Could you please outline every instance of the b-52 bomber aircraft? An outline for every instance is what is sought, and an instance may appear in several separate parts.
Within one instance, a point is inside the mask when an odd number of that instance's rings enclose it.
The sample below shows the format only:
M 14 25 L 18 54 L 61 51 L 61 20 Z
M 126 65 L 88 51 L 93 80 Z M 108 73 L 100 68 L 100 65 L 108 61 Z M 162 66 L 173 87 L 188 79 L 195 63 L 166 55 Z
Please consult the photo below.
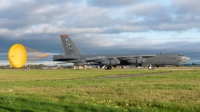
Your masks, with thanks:
M 132 54 L 92 54 L 84 55 L 81 51 L 75 44 L 68 35 L 60 35 L 61 40 L 63 49 L 64 55 L 54 55 L 53 57 L 53 61 L 63 61 L 66 63 L 74 63 L 74 65 L 99 65 L 102 67 L 103 65 L 105 70 L 110 70 L 113 68 L 112 67 L 128 65 L 141 66 L 145 68 L 147 65 L 149 70 L 153 70 L 156 67 L 168 65 L 181 65 L 181 64 L 190 60 L 190 58 L 185 56 L 181 54 L 138 54 L 140 55 Z

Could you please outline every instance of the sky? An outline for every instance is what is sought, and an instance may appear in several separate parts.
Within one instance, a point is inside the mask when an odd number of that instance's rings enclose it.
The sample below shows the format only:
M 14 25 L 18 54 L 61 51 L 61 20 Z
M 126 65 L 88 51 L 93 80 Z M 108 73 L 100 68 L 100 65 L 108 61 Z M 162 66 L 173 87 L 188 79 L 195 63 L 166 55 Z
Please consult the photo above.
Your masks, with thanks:
M 62 54 L 62 48 L 60 40 L 60 35 L 64 34 L 68 34 L 81 50 L 85 54 L 93 53 L 98 54 L 102 53 L 106 54 L 110 53 L 115 54 L 140 54 L 168 53 L 180 53 L 185 55 L 191 57 L 191 60 L 200 60 L 200 12 L 199 8 L 200 0 L 41 0 L 43 1 L 35 0 L 0 0 L 0 63 L 4 63 L 5 60 L 7 60 L 6 55 L 10 47 L 11 46 L 16 43 L 20 43 L 27 47 L 50 54 Z M 51 61 L 53 57 L 49 57 L 45 60 Z

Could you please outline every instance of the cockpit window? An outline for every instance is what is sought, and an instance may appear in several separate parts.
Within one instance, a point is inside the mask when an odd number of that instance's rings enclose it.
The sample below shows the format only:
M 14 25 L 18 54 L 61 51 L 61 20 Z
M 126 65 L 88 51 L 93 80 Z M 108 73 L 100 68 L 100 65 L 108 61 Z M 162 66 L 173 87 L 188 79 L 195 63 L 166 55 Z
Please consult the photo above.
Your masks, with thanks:
M 183 56 L 185 55 L 179 54 L 177 55 L 179 56 Z

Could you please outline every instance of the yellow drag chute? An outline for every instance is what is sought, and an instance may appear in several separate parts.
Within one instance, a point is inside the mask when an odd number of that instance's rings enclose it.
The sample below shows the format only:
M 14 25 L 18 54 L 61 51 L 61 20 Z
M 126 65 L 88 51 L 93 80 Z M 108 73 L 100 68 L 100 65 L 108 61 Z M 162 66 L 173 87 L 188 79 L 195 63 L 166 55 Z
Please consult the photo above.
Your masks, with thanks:
M 25 47 L 21 44 L 15 44 L 12 46 L 11 47 L 8 52 L 8 59 L 11 65 L 15 68 L 20 68 L 24 66 L 27 60 L 27 52 Z

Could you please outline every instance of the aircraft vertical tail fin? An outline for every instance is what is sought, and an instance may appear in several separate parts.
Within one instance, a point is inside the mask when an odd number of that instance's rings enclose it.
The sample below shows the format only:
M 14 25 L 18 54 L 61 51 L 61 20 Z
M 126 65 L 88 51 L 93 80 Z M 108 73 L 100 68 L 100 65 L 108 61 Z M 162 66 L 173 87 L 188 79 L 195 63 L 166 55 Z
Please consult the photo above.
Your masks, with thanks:
M 80 50 L 71 39 L 68 35 L 60 35 L 62 45 L 64 54 L 67 55 L 82 55 L 83 54 Z

